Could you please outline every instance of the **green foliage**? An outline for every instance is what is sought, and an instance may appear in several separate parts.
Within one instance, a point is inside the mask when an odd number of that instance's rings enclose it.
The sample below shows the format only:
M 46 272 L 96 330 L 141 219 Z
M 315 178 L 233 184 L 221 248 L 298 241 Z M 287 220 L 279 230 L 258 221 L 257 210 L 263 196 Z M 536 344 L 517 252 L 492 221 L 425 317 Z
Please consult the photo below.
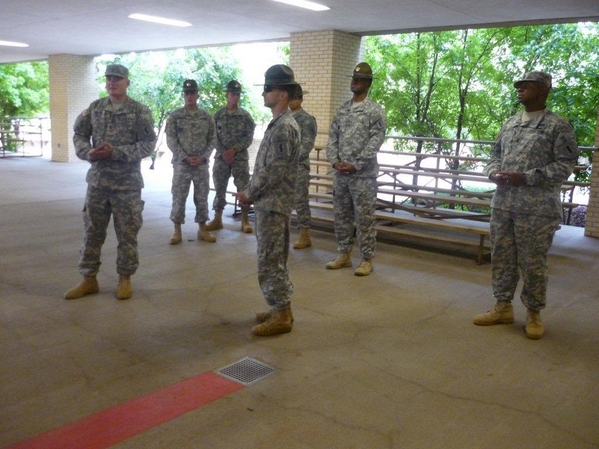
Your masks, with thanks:
M 597 107 L 599 103 L 599 58 L 596 50 L 599 46 L 599 23 L 481 29 L 366 37 L 366 58 L 377 76 L 370 95 L 386 108 L 390 133 L 403 135 L 482 140 L 494 140 L 505 120 L 521 109 L 516 100 L 513 81 L 529 70 L 544 70 L 554 76 L 554 87 L 548 101 L 550 109 L 568 118 L 574 126 L 579 144 L 583 146 L 593 146 L 597 119 Z M 476 156 L 481 150 L 474 146 L 473 151 Z
M 30 117 L 40 114 L 47 114 L 49 110 L 49 95 L 48 64 L 45 62 L 31 62 L 29 63 L 21 63 L 0 65 L 0 121 L 5 122 L 11 117 L 17 116 L 24 117 Z

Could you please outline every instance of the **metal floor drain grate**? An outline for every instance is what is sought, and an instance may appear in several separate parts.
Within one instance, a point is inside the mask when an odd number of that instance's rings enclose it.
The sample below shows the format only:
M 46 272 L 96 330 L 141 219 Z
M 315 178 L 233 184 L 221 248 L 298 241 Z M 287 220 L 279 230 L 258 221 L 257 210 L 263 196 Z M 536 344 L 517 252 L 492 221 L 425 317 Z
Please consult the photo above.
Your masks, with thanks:
M 259 381 L 267 377 L 275 372 L 275 368 L 253 359 L 246 357 L 246 358 L 217 370 L 216 373 L 247 386 Z

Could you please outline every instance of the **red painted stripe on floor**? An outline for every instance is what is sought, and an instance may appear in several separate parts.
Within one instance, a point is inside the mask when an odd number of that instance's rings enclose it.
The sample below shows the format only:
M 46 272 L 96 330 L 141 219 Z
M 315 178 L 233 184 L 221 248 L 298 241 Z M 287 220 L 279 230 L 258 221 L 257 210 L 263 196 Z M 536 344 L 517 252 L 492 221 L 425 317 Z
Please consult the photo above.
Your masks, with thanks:
M 211 372 L 207 372 L 167 387 L 97 413 L 62 427 L 21 442 L 9 446 L 4 449 L 102 449 L 110 447 L 131 437 L 216 400 L 245 387 L 240 384 Z

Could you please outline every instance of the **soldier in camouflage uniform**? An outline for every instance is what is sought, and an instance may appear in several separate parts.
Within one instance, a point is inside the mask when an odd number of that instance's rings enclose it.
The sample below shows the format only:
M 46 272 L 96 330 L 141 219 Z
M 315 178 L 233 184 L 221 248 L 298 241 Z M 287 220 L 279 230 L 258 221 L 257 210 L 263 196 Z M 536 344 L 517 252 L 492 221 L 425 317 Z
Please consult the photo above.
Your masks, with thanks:
M 289 279 L 287 264 L 289 249 L 289 222 L 294 203 L 294 196 L 300 146 L 300 131 L 288 108 L 288 104 L 294 93 L 296 85 L 293 72 L 287 65 L 275 65 L 266 70 L 263 96 L 265 106 L 271 109 L 273 117 L 266 130 L 257 155 L 252 178 L 246 189 L 236 194 L 239 201 L 247 205 L 254 203 L 255 213 L 258 260 L 258 278 L 262 292 L 271 309 L 267 312 L 257 314 L 256 318 L 260 323 L 252 328 L 254 335 L 265 336 L 291 332 L 293 320 L 290 304 L 293 287 Z
M 559 193 L 562 183 L 568 179 L 577 161 L 579 153 L 573 129 L 568 121 L 547 109 L 546 103 L 551 87 L 552 78 L 548 73 L 533 71 L 524 74 L 524 78 L 513 83 L 518 93 L 518 100 L 524 107 L 524 112 L 511 117 L 503 126 L 492 150 L 490 160 L 484 171 L 497 186 L 491 205 L 492 280 L 493 294 L 496 303 L 490 311 L 475 316 L 473 324 L 486 325 L 514 323 L 514 315 L 512 303 L 521 271 L 524 283 L 520 298 L 527 309 L 525 335 L 532 339 L 540 339 L 545 334 L 539 311 L 545 307 L 547 283 L 547 255 L 562 216 L 562 211 Z
M 298 84 L 294 97 L 289 104 L 292 114 L 300 129 L 301 133 L 301 146 L 295 196 L 295 208 L 297 212 L 298 222 L 300 233 L 297 240 L 293 246 L 296 249 L 303 249 L 311 246 L 311 240 L 309 234 L 309 230 L 311 223 L 311 213 L 309 205 L 310 160 L 310 154 L 314 148 L 314 145 L 317 132 L 317 123 L 315 118 L 311 115 L 302 107 L 303 95 L 308 93 L 303 91 L 301 85 Z
M 83 276 L 82 282 L 65 293 L 65 299 L 74 299 L 100 291 L 96 276 L 99 270 L 101 249 L 106 237 L 108 225 L 112 214 L 118 243 L 117 252 L 117 271 L 119 278 L 116 294 L 117 299 L 128 299 L 133 295 L 130 278 L 138 269 L 137 235 L 142 225 L 142 214 L 144 203 L 140 195 L 144 184 L 140 168 L 142 159 L 151 155 L 155 147 L 156 139 L 150 109 L 126 96 L 129 83 L 127 67 L 116 64 L 107 65 L 105 74 L 108 97 L 95 101 L 76 118 L 73 139 L 77 156 L 91 163 L 86 179 L 88 186 L 84 210 L 84 227 L 85 233 L 78 270 Z
M 240 96 L 243 89 L 238 81 L 232 80 L 227 85 L 226 90 L 227 106 L 217 111 L 214 117 L 216 128 L 217 140 L 213 171 L 212 175 L 216 193 L 213 203 L 215 218 L 207 224 L 207 230 L 211 231 L 223 229 L 222 216 L 226 204 L 226 192 L 229 180 L 232 174 L 236 190 L 240 191 L 247 186 L 250 178 L 249 169 L 249 155 L 248 150 L 253 140 L 255 124 L 250 114 L 244 109 L 239 107 Z M 241 204 L 241 231 L 252 234 L 253 230 L 249 222 L 249 206 Z
M 334 225 L 340 256 L 326 264 L 326 269 L 336 269 L 353 266 L 350 255 L 353 245 L 354 228 L 357 232 L 362 260 L 355 272 L 356 276 L 368 276 L 372 271 L 372 259 L 374 255 L 376 241 L 375 214 L 378 169 L 377 154 L 385 138 L 386 120 L 383 109 L 367 97 L 373 78 L 371 67 L 366 63 L 362 62 L 355 67 L 350 86 L 354 97 L 340 106 L 330 127 L 328 144 L 326 150 L 327 158 L 335 171 L 333 189 Z
M 181 226 L 185 221 L 185 207 L 191 184 L 193 182 L 194 190 L 193 198 L 196 210 L 195 221 L 199 226 L 197 239 L 215 243 L 216 239 L 206 228 L 206 224 L 209 214 L 208 210 L 209 178 L 209 159 L 216 143 L 215 123 L 208 111 L 198 107 L 198 87 L 195 80 L 186 80 L 183 84 L 183 90 L 185 106 L 172 112 L 167 121 L 166 128 L 167 145 L 173 154 L 172 207 L 170 218 L 174 224 L 175 230 L 169 244 L 178 244 L 182 241 Z

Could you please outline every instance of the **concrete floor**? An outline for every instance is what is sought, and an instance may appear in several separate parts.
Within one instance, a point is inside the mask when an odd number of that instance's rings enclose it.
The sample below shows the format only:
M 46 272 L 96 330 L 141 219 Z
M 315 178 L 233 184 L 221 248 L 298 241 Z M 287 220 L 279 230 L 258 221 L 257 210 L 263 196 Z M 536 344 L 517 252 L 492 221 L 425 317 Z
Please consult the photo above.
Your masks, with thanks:
M 145 162 L 144 225 L 139 237 L 141 267 L 133 279 L 134 297 L 126 301 L 116 301 L 115 240 L 112 228 L 104 248 L 99 294 L 72 301 L 62 299 L 63 293 L 80 279 L 76 269 L 82 234 L 81 209 L 85 192 L 86 163 L 54 163 L 45 158 L 0 158 L 0 448 L 24 440 L 204 372 L 212 371 L 248 356 L 278 368 L 273 376 L 113 446 L 119 448 L 399 448 L 403 449 L 466 448 L 599 448 L 599 277 L 599 240 L 583 237 L 583 229 L 566 227 L 558 231 L 551 253 L 549 299 L 543 315 L 547 330 L 544 340 L 531 341 L 523 336 L 525 309 L 515 300 L 516 324 L 481 328 L 472 324 L 472 316 L 491 307 L 490 264 L 478 266 L 470 259 L 380 243 L 372 276 L 356 278 L 351 270 L 326 271 L 323 265 L 337 253 L 333 235 L 314 231 L 312 249 L 291 251 L 289 265 L 296 292 L 292 299 L 295 321 L 292 333 L 265 339 L 251 336 L 254 313 L 266 309 L 256 278 L 255 237 L 240 233 L 228 207 L 225 226 L 215 244 L 196 241 L 196 225 L 184 224 L 184 243 L 170 247 L 170 175 L 167 166 L 151 172 Z

